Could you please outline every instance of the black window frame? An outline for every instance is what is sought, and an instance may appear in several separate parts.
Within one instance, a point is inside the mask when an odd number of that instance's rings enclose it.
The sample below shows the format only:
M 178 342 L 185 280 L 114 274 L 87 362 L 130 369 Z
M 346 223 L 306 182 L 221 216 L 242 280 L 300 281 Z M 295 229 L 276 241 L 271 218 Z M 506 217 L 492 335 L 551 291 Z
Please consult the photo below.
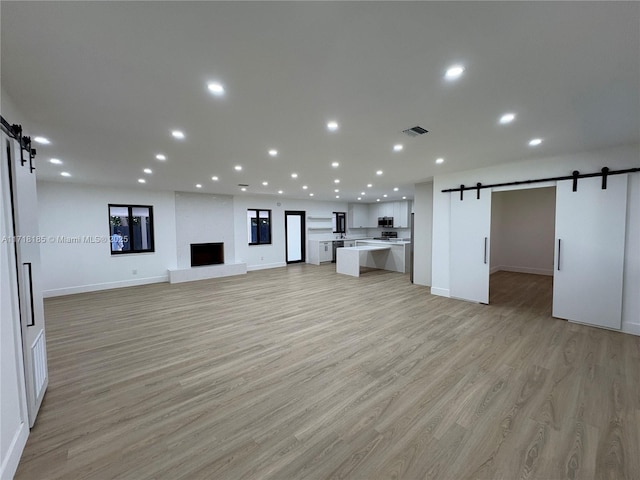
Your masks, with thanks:
M 256 242 L 249 242 L 248 244 L 249 246 L 264 245 L 272 245 L 272 209 L 264 209 L 248 208 L 246 212 L 255 212 L 257 218 L 259 223 L 260 217 L 260 212 L 268 212 L 269 228 L 269 242 L 261 241 L 260 236 L 260 228 L 257 228 L 256 232 L 258 241 Z
M 149 210 L 150 236 L 150 248 L 146 249 L 134 249 L 118 251 L 112 250 L 112 242 L 109 240 L 109 248 L 111 255 L 121 255 L 147 253 L 155 253 L 155 236 L 154 221 L 153 206 L 151 205 L 110 204 L 108 204 L 108 215 L 109 239 L 111 239 L 111 208 L 113 207 L 128 208 L 128 225 L 133 226 L 133 208 L 146 208 Z M 135 236 L 134 228 L 129 228 L 129 243 L 133 248 Z
M 346 216 L 346 212 L 339 212 L 333 211 L 333 223 L 335 223 L 335 228 L 332 233 L 337 233 L 346 234 L 347 227 L 346 225 L 347 221 Z

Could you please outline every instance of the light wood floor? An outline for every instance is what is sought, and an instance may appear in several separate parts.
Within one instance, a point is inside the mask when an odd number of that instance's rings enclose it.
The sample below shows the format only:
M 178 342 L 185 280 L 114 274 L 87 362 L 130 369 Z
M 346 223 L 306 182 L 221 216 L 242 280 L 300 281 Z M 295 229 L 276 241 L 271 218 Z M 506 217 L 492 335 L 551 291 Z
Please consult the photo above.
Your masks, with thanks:
M 640 479 L 640 338 L 565 322 L 550 317 L 551 278 L 501 272 L 492 277 L 490 307 L 428 295 L 428 288 L 411 285 L 406 275 L 374 270 L 358 278 L 336 275 L 334 265 L 298 265 L 235 277 L 180 285 L 157 284 L 46 300 L 50 387 L 21 462 L 16 479 L 170 479 L 448 479 Z

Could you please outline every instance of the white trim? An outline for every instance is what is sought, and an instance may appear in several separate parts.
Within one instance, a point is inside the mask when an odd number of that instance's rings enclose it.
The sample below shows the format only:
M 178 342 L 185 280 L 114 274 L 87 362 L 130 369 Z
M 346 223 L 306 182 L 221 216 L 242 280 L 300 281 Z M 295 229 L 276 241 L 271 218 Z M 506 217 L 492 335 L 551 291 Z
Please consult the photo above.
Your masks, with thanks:
M 285 267 L 287 266 L 286 262 L 277 262 L 279 263 L 275 263 L 260 265 L 255 265 L 247 266 L 247 271 L 252 271 L 268 269 L 275 268 Z
M 450 290 L 448 289 L 433 287 L 431 287 L 430 292 L 433 295 L 441 296 L 446 297 L 450 297 Z
M 9 447 L 6 452 L 6 456 L 0 468 L 0 479 L 5 480 L 9 480 L 13 478 L 16 472 L 29 435 L 29 429 L 26 422 L 21 422 L 21 423 L 14 436 Z
M 636 323 L 627 323 L 623 322 L 622 325 L 621 331 L 625 333 L 640 336 L 640 324 Z
M 502 265 L 498 266 L 491 267 L 490 274 L 492 274 L 501 271 L 520 273 L 535 274 L 540 275 L 553 276 L 554 272 L 553 269 L 543 269 L 527 267 L 513 266 L 507 266 Z
M 150 277 L 132 280 L 128 280 L 85 285 L 47 290 L 43 291 L 43 297 L 47 298 L 82 293 L 120 288 L 134 286 L 158 283 L 168 282 L 168 274 L 162 276 Z

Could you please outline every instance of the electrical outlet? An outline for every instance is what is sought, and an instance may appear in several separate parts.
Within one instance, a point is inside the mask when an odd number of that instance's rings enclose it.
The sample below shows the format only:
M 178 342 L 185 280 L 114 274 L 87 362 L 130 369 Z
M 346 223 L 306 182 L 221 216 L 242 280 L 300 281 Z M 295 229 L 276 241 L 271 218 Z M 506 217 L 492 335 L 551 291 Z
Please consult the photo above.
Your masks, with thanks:
M 264 259 L 263 255 L 262 257 L 261 255 L 260 260 L 263 261 Z
M 139 272 L 138 271 L 137 269 L 133 269 L 132 272 L 133 275 L 135 275 Z

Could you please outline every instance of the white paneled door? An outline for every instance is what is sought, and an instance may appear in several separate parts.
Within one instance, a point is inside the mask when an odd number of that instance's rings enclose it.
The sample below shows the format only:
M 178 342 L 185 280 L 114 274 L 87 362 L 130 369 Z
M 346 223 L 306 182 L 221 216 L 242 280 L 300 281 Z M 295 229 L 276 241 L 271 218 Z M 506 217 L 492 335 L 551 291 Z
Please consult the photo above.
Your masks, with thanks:
M 42 402 L 48 383 L 48 377 L 43 299 L 40 278 L 40 240 L 38 223 L 35 166 L 28 151 L 22 149 L 18 141 L 3 136 L 3 158 L 10 166 L 13 222 L 16 236 L 15 249 L 16 253 L 20 319 L 22 334 L 27 400 L 30 427 L 34 424 L 36 416 Z
M 553 316 L 591 325 L 615 329 L 621 329 L 623 268 L 626 222 L 627 189 L 628 179 L 626 174 L 607 177 L 607 189 L 602 189 L 602 177 L 579 179 L 574 193 L 572 180 L 558 182 L 556 196 L 556 233 L 553 305 Z
M 456 298 L 482 303 L 489 303 L 489 284 L 491 208 L 491 190 L 483 189 L 477 198 L 477 191 L 465 191 L 462 201 L 460 197 L 460 192 L 452 192 L 450 199 L 451 204 L 450 253 L 450 296 Z
M 305 261 L 305 251 L 304 247 L 305 241 L 304 235 L 305 225 L 305 211 L 285 211 L 285 218 L 286 244 L 286 263 L 296 263 Z

